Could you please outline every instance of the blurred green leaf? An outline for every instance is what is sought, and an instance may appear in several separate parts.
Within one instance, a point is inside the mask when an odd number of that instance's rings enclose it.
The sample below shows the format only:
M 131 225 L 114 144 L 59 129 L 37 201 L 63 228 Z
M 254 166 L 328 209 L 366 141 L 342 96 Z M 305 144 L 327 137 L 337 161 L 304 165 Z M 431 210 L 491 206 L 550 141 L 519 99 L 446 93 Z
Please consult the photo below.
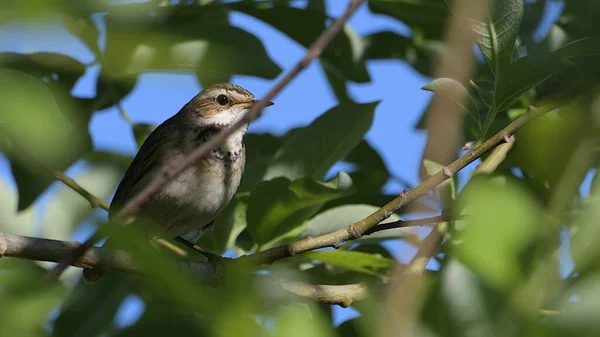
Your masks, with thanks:
M 263 179 L 268 180 L 278 177 L 285 177 L 292 180 L 305 176 L 311 176 L 316 179 L 322 179 L 333 164 L 342 159 L 360 142 L 370 127 L 374 117 L 374 111 L 378 102 L 365 104 L 356 104 L 344 103 L 329 110 L 314 121 L 310 125 L 295 132 L 290 138 L 286 140 L 273 159 L 271 164 L 267 170 Z
M 324 202 L 344 196 L 354 192 L 351 179 L 346 173 L 340 172 L 335 178 L 327 182 L 322 182 L 306 177 L 292 182 L 286 178 L 282 177 L 263 182 L 254 189 L 248 203 L 247 215 L 248 229 L 250 234 L 256 243 L 264 244 L 300 225 L 320 208 Z
M 345 228 L 353 223 L 362 219 L 370 215 L 379 209 L 379 207 L 368 205 L 363 205 L 357 204 L 355 205 L 345 205 L 333 208 L 318 214 L 309 220 L 306 228 L 301 236 L 317 236 L 322 235 Z M 382 240 L 397 239 L 406 239 L 410 242 L 419 241 L 418 237 L 412 228 L 396 228 L 375 233 L 361 238 L 359 242 L 378 242 Z M 381 222 L 386 223 L 400 220 L 399 216 L 393 214 L 387 219 Z
M 317 260 L 323 263 L 342 268 L 362 273 L 383 277 L 387 276 L 390 267 L 394 266 L 394 260 L 371 254 L 353 251 L 347 251 L 335 250 L 333 251 L 315 251 L 302 254 L 302 257 L 309 260 Z
M 464 226 L 453 234 L 457 240 L 452 250 L 457 257 L 479 277 L 492 286 L 502 290 L 508 290 L 524 277 L 519 261 L 520 256 L 535 237 L 539 233 L 542 219 L 539 204 L 521 185 L 511 179 L 496 180 L 490 179 L 486 176 L 478 176 L 470 180 L 458 199 L 458 210 L 464 210 Z
M 65 14 L 62 17 L 63 23 L 66 29 L 81 40 L 90 50 L 93 53 L 97 56 L 100 55 L 100 52 L 98 44 L 99 40 L 99 33 L 98 29 L 90 17 L 75 17 Z
M 148 71 L 191 71 L 197 73 L 203 86 L 207 86 L 235 74 L 255 76 L 270 79 L 275 78 L 281 70 L 268 56 L 260 40 L 253 35 L 228 23 L 226 12 L 222 6 L 191 7 L 144 11 L 140 11 L 136 20 L 125 20 L 117 13 L 110 13 L 105 17 L 107 29 L 107 41 L 102 72 L 112 79 L 133 78 L 140 73 Z
M 421 88 L 423 90 L 434 92 L 450 100 L 458 105 L 462 110 L 466 112 L 479 124 L 480 122 L 479 114 L 477 106 L 471 96 L 461 83 L 449 78 L 438 78 Z
M 487 17 L 485 22 L 471 21 L 473 30 L 477 35 L 477 43 L 484 56 L 486 62 L 497 77 L 502 75 L 505 67 L 511 62 L 514 51 L 515 43 L 519 30 L 523 15 L 524 7 L 523 0 L 494 0 L 490 1 L 491 10 L 491 14 Z
M 595 315 L 600 309 L 600 276 L 595 274 L 578 281 L 575 285 L 571 287 L 559 301 L 557 304 L 560 309 L 560 313 L 556 318 L 558 327 L 575 335 L 595 335 L 600 327 L 600 323 Z M 576 299 L 574 299 L 572 294 L 576 294 Z
M 35 234 L 34 229 L 34 225 L 37 219 L 32 209 L 28 209 L 17 214 L 17 191 L 10 187 L 5 178 L 0 178 L 0 232 L 4 232 L 9 234 L 31 236 Z
M 120 306 L 125 298 L 133 289 L 133 285 L 130 275 L 118 273 L 107 273 L 100 282 L 88 285 L 81 281 L 75 287 L 71 292 L 61 307 L 60 312 L 54 323 L 54 332 L 56 336 L 65 337 L 75 337 L 96 336 L 110 331 L 113 320 Z
M 46 52 L 41 52 L 29 54 L 24 54 L 8 52 L 0 53 L 0 68 L 9 68 L 21 71 L 51 83 L 54 82 L 59 82 L 69 88 L 73 87 L 77 80 L 84 74 L 86 67 L 80 62 L 73 58 L 63 54 Z
M 401 21 L 408 26 L 409 26 L 415 35 L 431 39 L 441 39 L 447 20 L 449 9 L 445 0 L 372 0 L 368 2 L 369 9 L 374 13 L 391 16 Z
M 278 337 L 303 337 L 307 336 L 316 337 L 331 337 L 335 336 L 332 325 L 319 315 L 317 315 L 318 311 L 310 309 L 307 304 L 295 304 L 281 307 L 277 312 L 275 316 L 275 331 L 273 336 Z
M 261 4 L 252 4 L 248 2 L 239 2 L 234 4 L 232 8 L 257 18 L 267 23 L 290 37 L 305 47 L 309 47 L 322 32 L 328 19 L 325 13 L 319 10 L 282 6 L 266 7 Z M 341 81 L 350 81 L 363 83 L 371 80 L 365 65 L 361 58 L 363 47 L 362 38 L 355 33 L 347 24 L 343 29 L 327 46 L 321 54 L 320 59 L 326 71 Z
M 23 210 L 33 203 L 52 181 L 51 175 L 48 169 L 62 171 L 68 167 L 92 146 L 86 129 L 80 129 L 67 118 L 52 93 L 44 83 L 34 77 L 12 69 L 0 69 L 0 84 L 4 89 L 0 91 L 0 110 L 7 112 L 0 115 L 0 132 L 10 140 L 8 148 L 2 150 L 11 160 L 11 168 L 19 190 L 19 197 L 18 210 Z
M 46 276 L 46 270 L 40 267 L 33 262 L 13 259 L 0 261 L 0 301 L 4 309 L 0 319 L 0 326 L 2 326 L 2 334 L 8 336 L 48 336 L 43 326 L 52 310 L 60 303 L 67 290 L 60 282 L 48 282 Z
M 596 57 L 600 56 L 600 36 L 594 36 L 592 37 L 588 37 L 571 42 L 563 46 L 555 51 L 555 54 L 562 56 L 569 59 L 569 60 L 578 58 L 587 57 Z
M 146 139 L 155 128 L 156 130 L 156 125 L 152 124 L 144 123 L 136 123 L 132 128 L 133 135 L 135 139 L 139 149 L 142 145 Z
M 501 74 L 497 84 L 495 95 L 496 110 L 501 111 L 509 108 L 511 104 L 527 91 L 542 83 L 557 73 L 569 67 L 571 63 L 561 56 L 553 54 L 549 54 L 542 57 L 528 56 L 519 59 L 507 66 Z

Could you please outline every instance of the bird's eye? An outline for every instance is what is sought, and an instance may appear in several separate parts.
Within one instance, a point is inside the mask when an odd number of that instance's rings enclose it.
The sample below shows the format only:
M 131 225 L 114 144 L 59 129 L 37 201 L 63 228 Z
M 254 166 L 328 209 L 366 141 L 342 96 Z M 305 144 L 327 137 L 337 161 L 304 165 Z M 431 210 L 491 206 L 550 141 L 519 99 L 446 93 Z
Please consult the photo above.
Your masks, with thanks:
M 228 101 L 228 97 L 222 94 L 217 96 L 216 100 L 219 105 L 223 105 L 223 106 L 228 104 L 229 100 Z

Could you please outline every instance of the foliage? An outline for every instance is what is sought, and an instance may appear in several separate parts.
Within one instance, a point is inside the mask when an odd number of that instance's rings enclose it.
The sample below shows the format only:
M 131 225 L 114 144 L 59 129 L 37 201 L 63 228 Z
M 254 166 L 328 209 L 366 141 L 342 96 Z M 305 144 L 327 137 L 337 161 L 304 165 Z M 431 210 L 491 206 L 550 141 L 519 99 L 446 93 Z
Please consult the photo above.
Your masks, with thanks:
M 441 267 L 424 275 L 426 287 L 418 313 L 418 333 L 443 336 L 596 336 L 600 330 L 596 314 L 600 306 L 598 250 L 600 200 L 598 151 L 600 50 L 600 3 L 594 1 L 494 0 L 485 22 L 470 22 L 468 27 L 475 31 L 479 57 L 469 86 L 448 78 L 433 79 L 423 89 L 445 96 L 464 110 L 465 139 L 478 144 L 532 107 L 556 103 L 561 108 L 531 122 L 516 135 L 517 141 L 496 173 L 450 180 L 421 202 L 432 212 L 452 211 L 451 230 L 436 258 Z M 307 48 L 331 21 L 322 1 L 167 1 L 127 2 L 80 0 L 1 2 L 0 27 L 11 22 L 38 23 L 58 21 L 94 55 L 93 63 L 84 63 L 65 52 L 0 53 L 0 150 L 9 160 L 19 196 L 11 195 L 1 181 L 0 232 L 67 240 L 85 225 L 106 223 L 106 214 L 89 209 L 89 204 L 66 188 L 50 189 L 52 170 L 62 172 L 77 162 L 86 164 L 84 171 L 73 178 L 98 197 L 108 200 L 131 158 L 122 154 L 95 150 L 88 131 L 90 120 L 130 96 L 140 75 L 150 72 L 186 72 L 194 74 L 203 87 L 242 75 L 273 81 L 282 71 L 255 35 L 231 24 L 230 13 L 238 11 L 267 24 Z M 396 264 L 384 241 L 421 243 L 412 227 L 384 231 L 341 246 L 339 250 L 320 250 L 281 260 L 255 274 L 243 268 L 223 271 L 216 287 L 207 287 L 175 267 L 169 257 L 144 248 L 136 231 L 112 228 L 118 246 L 131 251 L 149 277 L 112 272 L 94 286 L 82 283 L 78 272 L 68 273 L 57 283 L 44 282 L 46 264 L 6 258 L 0 259 L 1 334 L 25 336 L 137 336 L 170 334 L 196 336 L 370 336 L 385 323 L 380 315 L 385 297 L 379 290 L 387 285 Z M 370 0 L 362 9 L 409 27 L 407 36 L 388 29 L 360 37 L 348 24 L 323 52 L 319 62 L 339 103 L 309 124 L 282 135 L 250 134 L 247 138 L 247 166 L 238 194 L 198 244 L 215 253 L 239 256 L 341 229 L 371 214 L 393 198 L 381 189 L 392 177 L 378 151 L 363 140 L 377 114 L 378 102 L 358 103 L 347 90 L 347 84 L 371 82 L 368 65 L 385 60 L 400 60 L 421 74 L 432 78 L 436 58 L 441 51 L 447 21 L 453 14 L 450 0 Z M 270 278 L 332 284 L 365 283 L 369 288 L 369 298 L 354 304 L 361 316 L 334 328 L 330 306 L 299 299 L 263 280 Z M 76 83 L 93 67 L 100 66 L 95 95 L 86 99 L 72 94 Z M 134 296 L 144 302 L 140 319 L 127 326 L 117 324 L 121 308 Z M 548 31 L 538 32 L 546 6 L 565 5 Z M 50 195 L 41 230 L 35 230 L 32 211 L 42 207 L 36 201 L 44 192 Z M 140 145 L 155 126 L 132 122 L 131 134 Z M 421 215 L 404 208 L 385 222 Z M 332 166 L 344 162 L 352 170 L 331 174 Z M 444 167 L 438 163 L 426 162 L 430 176 Z

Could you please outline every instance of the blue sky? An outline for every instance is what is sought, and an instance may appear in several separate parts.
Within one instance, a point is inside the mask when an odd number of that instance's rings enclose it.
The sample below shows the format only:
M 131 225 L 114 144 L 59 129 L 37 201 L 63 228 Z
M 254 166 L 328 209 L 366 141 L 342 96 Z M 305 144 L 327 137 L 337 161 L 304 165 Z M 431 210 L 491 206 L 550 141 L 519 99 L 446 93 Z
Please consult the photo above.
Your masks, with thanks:
M 431 80 L 419 74 L 401 61 L 380 61 L 367 63 L 372 82 L 364 84 L 349 84 L 349 90 L 353 98 L 359 102 L 381 101 L 376 111 L 375 119 L 366 139 L 379 151 L 393 176 L 400 177 L 412 184 L 417 184 L 419 160 L 426 140 L 426 132 L 413 130 L 432 95 L 419 89 Z M 274 99 L 275 105 L 267 110 L 260 119 L 251 125 L 250 132 L 267 132 L 281 134 L 293 127 L 307 125 L 323 112 L 337 104 L 335 99 L 318 64 L 313 63 Z M 153 73 L 142 75 L 135 89 L 122 103 L 129 116 L 136 122 L 160 123 L 175 113 L 196 94 L 201 90 L 193 74 L 167 74 Z M 94 55 L 58 25 L 38 26 L 9 23 L 0 28 L 0 51 L 30 52 L 49 51 L 65 53 L 85 63 L 93 61 Z M 231 15 L 232 23 L 256 35 L 262 40 L 269 55 L 284 71 L 291 68 L 305 53 L 304 48 L 269 26 L 243 14 L 235 13 Z M 117 109 L 113 108 L 95 114 L 89 127 L 95 148 L 134 155 L 136 148 L 129 124 L 121 118 Z M 360 36 L 383 30 L 391 30 L 407 36 L 410 32 L 404 25 L 384 16 L 371 14 L 364 4 L 351 19 L 350 24 Z M 272 81 L 236 75 L 232 82 L 247 88 L 260 98 L 277 80 Z M 90 67 L 85 77 L 80 80 L 73 91 L 75 95 L 86 97 L 95 95 L 95 77 L 99 67 Z M 142 309 L 140 300 L 132 297 L 122 308 L 115 323 L 121 326 L 130 324 Z M 393 243 L 389 246 L 401 261 L 406 262 L 412 257 L 415 249 Z M 559 10 L 560 1 L 551 4 L 540 30 L 542 37 Z M 349 1 L 329 0 L 326 7 L 331 16 L 338 17 L 344 10 Z M 14 192 L 14 186 L 7 161 L 0 154 L 0 179 L 8 181 Z M 341 322 L 354 314 L 352 309 L 343 310 L 336 307 L 336 322 Z M 56 184 L 35 205 L 42 212 L 48 199 L 58 188 Z M 391 183 L 385 188 L 392 193 L 399 193 L 404 187 Z M 89 233 L 89 229 L 75 232 L 73 239 L 83 240 Z M 82 164 L 77 164 L 66 172 L 73 175 L 82 169 Z M 460 174 L 464 178 L 472 169 L 468 169 Z

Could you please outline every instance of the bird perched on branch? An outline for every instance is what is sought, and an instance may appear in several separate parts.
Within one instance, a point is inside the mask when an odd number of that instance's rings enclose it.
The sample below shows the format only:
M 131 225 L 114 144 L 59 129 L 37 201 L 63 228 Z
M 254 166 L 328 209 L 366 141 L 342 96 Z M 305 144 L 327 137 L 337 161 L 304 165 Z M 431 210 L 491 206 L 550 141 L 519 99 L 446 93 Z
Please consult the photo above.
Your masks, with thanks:
M 179 161 L 214 135 L 238 122 L 256 101 L 254 95 L 242 87 L 229 83 L 210 86 L 198 94 L 176 114 L 161 124 L 148 136 L 130 165 L 119 185 L 110 206 L 109 218 L 115 216 L 124 205 L 160 174 L 167 166 Z M 168 237 L 180 236 L 189 241 L 195 241 L 229 203 L 236 192 L 245 166 L 245 147 L 243 142 L 248 125 L 246 124 L 229 136 L 224 143 L 164 186 L 147 202 L 140 207 L 137 217 L 157 224 L 161 232 Z M 83 276 L 87 283 L 99 280 L 104 273 L 99 269 L 84 269 Z

